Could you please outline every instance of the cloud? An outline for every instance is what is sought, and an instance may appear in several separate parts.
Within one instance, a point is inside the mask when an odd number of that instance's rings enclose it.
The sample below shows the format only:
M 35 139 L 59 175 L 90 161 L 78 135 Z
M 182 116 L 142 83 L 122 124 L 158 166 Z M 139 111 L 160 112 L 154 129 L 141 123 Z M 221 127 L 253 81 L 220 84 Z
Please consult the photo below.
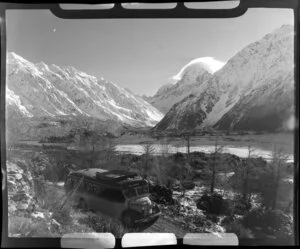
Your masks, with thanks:
M 179 73 L 172 77 L 173 80 L 180 80 L 183 73 L 186 69 L 192 65 L 193 65 L 197 64 L 205 69 L 212 74 L 221 69 L 226 63 L 215 59 L 214 57 L 200 57 L 202 58 L 197 58 L 191 61 L 182 68 L 179 72 Z

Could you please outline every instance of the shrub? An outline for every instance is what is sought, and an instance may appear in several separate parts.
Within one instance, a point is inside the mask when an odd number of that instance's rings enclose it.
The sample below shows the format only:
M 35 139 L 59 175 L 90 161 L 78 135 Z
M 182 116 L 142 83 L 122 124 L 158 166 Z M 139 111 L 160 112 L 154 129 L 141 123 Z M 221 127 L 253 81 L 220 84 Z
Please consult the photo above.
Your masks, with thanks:
M 203 228 L 203 232 L 206 229 L 208 229 L 212 227 L 213 225 L 213 221 L 210 219 L 206 219 L 208 218 L 202 215 L 198 215 L 198 216 L 193 217 L 193 223 L 198 227 L 199 227 Z
M 255 229 L 255 227 L 261 227 L 265 233 L 273 234 L 277 234 L 277 237 L 288 237 L 292 235 L 293 231 L 292 227 L 293 227 L 292 221 L 289 216 L 284 213 L 283 211 L 279 210 L 274 210 L 262 208 L 256 208 L 251 211 L 245 215 L 243 219 L 243 223 L 246 227 L 251 229 Z
M 39 176 L 41 177 L 33 177 L 34 193 L 35 198 L 38 200 L 39 204 L 42 204 L 45 199 L 46 193 L 45 180 L 43 176 Z
M 228 199 L 224 199 L 223 202 L 222 208 L 221 210 L 221 214 L 232 216 L 234 213 L 235 215 L 235 210 L 234 205 L 232 200 Z
M 183 181 L 181 184 L 184 189 L 187 190 L 191 190 L 195 188 L 195 183 L 192 181 Z
M 205 167 L 203 169 L 199 170 L 194 170 L 193 174 L 193 178 L 196 179 L 196 178 L 204 181 L 209 182 L 211 178 L 211 172 L 209 168 Z
M 258 208 L 254 209 L 250 212 L 245 215 L 243 219 L 243 224 L 247 227 L 252 229 L 259 226 L 264 226 L 263 222 L 262 222 L 264 214 L 264 208 Z
M 225 226 L 230 224 L 231 223 L 235 222 L 236 219 L 235 219 L 234 215 L 230 215 L 225 217 L 224 218 L 221 222 L 221 225 L 225 227 Z
M 174 200 L 172 196 L 172 190 L 168 188 L 161 185 L 155 185 L 149 184 L 149 191 L 151 194 L 150 199 L 151 197 L 151 200 L 157 203 L 162 204 L 172 205 L 174 204 Z
M 197 169 L 197 170 L 204 169 L 206 166 L 207 168 L 207 162 L 201 159 L 194 159 L 196 160 L 192 160 L 190 164 L 191 164 L 192 168 Z
M 214 193 L 212 195 L 204 194 L 201 198 L 196 201 L 197 208 L 200 209 L 209 214 L 214 214 L 218 215 L 222 213 L 224 208 L 224 202 L 223 198 L 220 194 Z
M 8 219 L 8 232 L 9 236 L 28 237 L 49 237 L 50 233 L 49 227 L 45 221 L 34 222 L 31 218 L 19 216 L 10 216 Z
M 253 235 L 250 229 L 245 228 L 239 221 L 232 221 L 234 222 L 227 223 L 224 227 L 227 233 L 235 233 L 236 235 L 239 239 L 243 238 L 244 239 L 253 238 Z
M 219 217 L 217 215 L 213 214 L 207 214 L 206 218 L 209 220 L 210 220 L 214 223 L 218 223 L 219 221 Z
M 49 186 L 44 188 L 44 195 L 42 196 L 36 196 L 39 202 L 41 203 L 40 206 L 45 209 L 52 212 L 53 211 L 60 205 L 63 199 L 63 193 L 58 192 L 58 190 L 54 187 L 49 187 Z
M 173 159 L 176 161 L 184 160 L 185 159 L 185 155 L 182 153 L 178 152 L 173 155 Z
M 71 225 L 73 220 L 72 221 L 71 212 L 71 208 L 69 206 L 65 206 L 62 208 L 57 207 L 53 212 L 53 213 L 52 217 L 58 222 L 64 225 Z
M 251 202 L 249 202 L 243 199 L 243 198 L 239 196 L 234 199 L 234 213 L 239 215 L 243 215 L 247 212 L 252 208 Z

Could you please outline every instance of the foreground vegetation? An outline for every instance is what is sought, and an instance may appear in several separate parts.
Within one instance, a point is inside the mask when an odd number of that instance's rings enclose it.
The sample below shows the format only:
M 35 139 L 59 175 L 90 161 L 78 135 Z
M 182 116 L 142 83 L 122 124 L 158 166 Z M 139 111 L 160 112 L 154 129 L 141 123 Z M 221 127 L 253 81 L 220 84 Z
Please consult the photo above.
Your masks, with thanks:
M 7 155 L 8 161 L 14 162 L 31 173 L 33 180 L 33 195 L 36 200 L 36 208 L 33 212 L 48 213 L 50 218 L 36 218 L 31 216 L 28 210 L 10 212 L 9 221 L 10 234 L 17 236 L 58 237 L 66 233 L 75 232 L 111 232 L 119 238 L 127 230 L 117 221 L 107 217 L 89 212 L 82 212 L 60 197 L 57 188 L 50 188 L 47 183 L 63 182 L 70 171 L 94 167 L 112 169 L 124 169 L 136 172 L 149 180 L 152 186 L 160 186 L 166 190 L 164 195 L 161 191 L 152 192 L 151 198 L 159 204 L 164 215 L 181 221 L 186 224 L 193 224 L 185 228 L 192 232 L 235 232 L 240 239 L 249 238 L 272 238 L 292 244 L 293 234 L 292 206 L 293 202 L 293 164 L 286 163 L 284 154 L 279 150 L 274 150 L 272 162 L 267 162 L 261 158 L 253 157 L 250 144 L 248 158 L 242 158 L 232 155 L 223 153 L 222 148 L 216 139 L 214 153 L 208 154 L 198 152 L 168 154 L 168 144 L 165 145 L 165 153 L 154 157 L 152 144 L 148 141 L 143 144 L 144 155 L 135 155 L 117 154 L 115 147 L 114 139 L 111 135 L 105 137 L 87 133 L 79 141 L 76 148 L 71 150 L 70 146 L 50 145 L 44 142 L 40 146 L 26 145 L 12 146 Z M 186 202 L 192 203 L 196 208 L 187 208 Z
M 9 236 L 14 237 L 61 237 L 65 234 L 70 233 L 105 232 L 109 232 L 113 234 L 117 237 L 122 237 L 122 235 L 130 231 L 122 225 L 119 221 L 98 213 L 97 214 L 89 210 L 82 210 L 72 202 L 70 196 L 66 196 L 63 190 L 56 186 L 44 184 L 43 186 L 39 183 L 35 181 L 39 190 L 34 192 L 34 197 L 37 200 L 33 208 L 23 210 L 9 211 L 8 228 L 9 226 Z

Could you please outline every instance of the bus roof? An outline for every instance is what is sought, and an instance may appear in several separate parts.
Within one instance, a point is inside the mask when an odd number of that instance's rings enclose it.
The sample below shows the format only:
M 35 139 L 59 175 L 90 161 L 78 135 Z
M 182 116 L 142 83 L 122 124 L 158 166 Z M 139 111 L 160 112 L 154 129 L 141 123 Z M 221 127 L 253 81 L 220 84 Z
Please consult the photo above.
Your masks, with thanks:
M 97 180 L 103 180 L 107 181 L 120 182 L 125 180 L 129 180 L 129 178 L 133 178 L 133 177 L 137 176 L 137 174 L 133 172 L 126 171 L 120 170 L 109 170 L 98 168 L 88 168 L 90 169 L 85 169 L 74 172 L 72 174 L 84 176 Z

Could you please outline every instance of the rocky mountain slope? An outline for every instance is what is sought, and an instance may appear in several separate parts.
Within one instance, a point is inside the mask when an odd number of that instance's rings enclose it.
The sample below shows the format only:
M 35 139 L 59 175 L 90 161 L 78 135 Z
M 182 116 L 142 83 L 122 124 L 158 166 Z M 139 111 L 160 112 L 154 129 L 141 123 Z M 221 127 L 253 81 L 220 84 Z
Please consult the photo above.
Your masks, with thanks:
M 151 126 L 157 123 L 162 118 L 162 114 L 148 103 L 141 98 L 120 87 L 113 83 L 108 81 L 103 78 L 99 79 L 93 76 L 87 74 L 72 67 L 61 67 L 54 65 L 47 65 L 43 62 L 35 64 L 32 63 L 12 52 L 7 54 L 7 87 L 6 92 L 7 116 L 16 115 L 20 117 L 34 118 L 45 117 L 53 118 L 62 117 L 71 117 L 94 118 L 100 120 L 114 120 L 126 124 L 134 126 Z
M 259 41 L 249 45 L 230 60 L 224 68 L 219 72 L 216 75 L 225 93 L 223 99 L 226 108 L 231 109 L 214 124 L 218 129 L 228 129 L 243 130 L 248 129 L 273 131 L 284 128 L 284 124 L 294 112 L 294 39 L 294 31 L 292 26 L 286 25 L 265 36 Z
M 219 99 L 219 89 L 214 80 L 209 80 L 203 83 L 202 89 L 206 89 L 197 94 L 191 94 L 183 99 L 183 100 L 173 105 L 172 107 L 162 120 L 155 127 L 156 130 L 175 129 L 184 130 L 188 130 L 196 128 L 200 124 L 207 118 L 207 113 L 209 113 L 214 105 Z
M 197 94 L 197 92 L 203 91 L 203 82 L 205 82 L 212 77 L 212 71 L 202 62 L 197 62 L 195 63 L 191 63 L 185 67 L 175 76 L 172 78 L 175 80 L 175 84 L 171 83 L 164 85 L 160 88 L 158 90 L 154 96 L 150 98 L 145 98 L 147 101 L 163 113 L 167 113 L 174 104 L 182 100 L 187 97 L 191 94 Z
M 174 129 L 180 129 L 185 128 L 189 129 L 211 127 L 222 129 L 244 130 L 267 131 L 274 131 L 283 129 L 287 120 L 293 115 L 294 109 L 294 102 L 293 97 L 294 87 L 294 68 L 293 45 L 294 33 L 293 26 L 289 25 L 285 25 L 268 34 L 260 40 L 249 45 L 232 57 L 223 68 L 218 71 L 211 77 L 204 80 L 201 85 L 206 87 L 196 89 L 193 96 L 176 103 L 159 123 L 155 127 L 156 130 Z M 203 95 L 209 95 L 205 99 Z M 210 90 L 206 89 L 208 85 Z

